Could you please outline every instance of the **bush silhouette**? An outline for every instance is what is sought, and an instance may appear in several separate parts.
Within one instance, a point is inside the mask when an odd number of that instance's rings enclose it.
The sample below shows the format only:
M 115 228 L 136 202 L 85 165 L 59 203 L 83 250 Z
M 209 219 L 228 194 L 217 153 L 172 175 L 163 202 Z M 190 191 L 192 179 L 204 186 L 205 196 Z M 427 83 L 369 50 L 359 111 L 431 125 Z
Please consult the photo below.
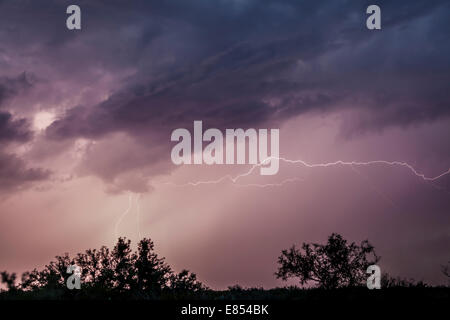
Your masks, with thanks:
M 412 278 L 406 279 L 408 278 L 397 277 L 393 277 L 387 273 L 383 273 L 381 277 L 381 284 L 382 288 L 391 288 L 406 287 L 413 288 L 411 287 L 419 288 L 428 287 L 429 285 L 422 281 L 416 281 Z
M 278 271 L 274 274 L 279 278 L 286 280 L 292 277 L 298 278 L 301 286 L 312 282 L 322 288 L 329 289 L 344 287 L 349 287 L 362 285 L 367 280 L 366 270 L 368 266 L 378 262 L 379 258 L 376 254 L 373 246 L 366 240 L 361 242 L 359 246 L 352 242 L 349 245 L 346 240 L 339 234 L 333 233 L 328 239 L 327 244 L 315 244 L 303 243 L 302 250 L 298 250 L 294 245 L 288 250 L 283 250 L 278 259 L 279 266 Z

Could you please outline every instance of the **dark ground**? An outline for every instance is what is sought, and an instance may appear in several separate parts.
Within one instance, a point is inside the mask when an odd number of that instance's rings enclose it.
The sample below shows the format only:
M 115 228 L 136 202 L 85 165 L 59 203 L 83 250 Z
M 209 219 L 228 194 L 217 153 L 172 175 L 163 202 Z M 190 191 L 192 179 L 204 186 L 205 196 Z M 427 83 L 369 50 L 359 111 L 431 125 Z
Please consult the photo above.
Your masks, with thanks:
M 395 315 L 403 319 L 407 315 L 422 316 L 426 319 L 437 319 L 433 314 L 440 314 L 439 318 L 447 318 L 450 305 L 450 287 L 405 287 L 371 290 L 362 287 L 327 290 L 320 289 L 278 288 L 269 290 L 232 288 L 225 291 L 215 291 L 209 290 L 196 294 L 165 292 L 159 297 L 150 298 L 136 295 L 123 295 L 111 293 L 109 296 L 95 297 L 83 294 L 83 288 L 78 291 L 55 292 L 25 293 L 15 294 L 7 291 L 0 294 L 0 310 L 9 310 L 17 315 L 35 317 L 39 314 L 44 316 L 51 315 L 62 317 L 72 314 L 80 318 L 95 316 L 120 318 L 139 317 L 143 319 L 299 319 L 325 318 L 331 319 L 344 317 L 361 319 L 373 316 L 379 319 L 390 318 Z M 226 305 L 245 305 L 246 309 L 250 305 L 267 305 L 269 315 L 251 314 L 237 315 L 225 314 Z M 216 307 L 216 312 L 212 318 L 207 315 L 182 315 L 182 309 L 189 306 L 194 307 L 205 306 Z M 315 315 L 312 318 L 307 315 Z

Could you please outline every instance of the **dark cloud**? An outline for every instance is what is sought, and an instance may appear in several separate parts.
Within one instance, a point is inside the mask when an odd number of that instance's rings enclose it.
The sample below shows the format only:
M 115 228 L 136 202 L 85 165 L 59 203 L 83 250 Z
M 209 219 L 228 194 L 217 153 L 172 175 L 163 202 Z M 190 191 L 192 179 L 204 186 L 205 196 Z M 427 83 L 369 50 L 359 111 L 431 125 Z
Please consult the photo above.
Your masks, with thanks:
M 269 1 L 264 3 L 249 1 L 219 1 L 214 3 L 173 1 L 161 3 L 157 2 L 136 3 L 142 14 L 157 23 L 148 23 L 138 17 L 129 30 L 133 40 L 123 39 L 126 52 L 106 54 L 101 47 L 96 46 L 108 61 L 123 65 L 128 58 L 139 70 L 119 89 L 101 104 L 78 106 L 70 109 L 47 129 L 47 137 L 54 139 L 69 139 L 83 137 L 98 139 L 112 133 L 123 132 L 146 144 L 146 148 L 168 149 L 167 142 L 171 130 L 181 127 L 191 127 L 193 120 L 202 120 L 207 127 L 257 127 L 278 126 L 282 121 L 306 112 L 325 112 L 345 108 L 367 110 L 367 117 L 357 119 L 345 129 L 347 135 L 369 130 L 434 120 L 450 114 L 450 99 L 447 92 L 450 81 L 450 45 L 444 40 L 448 34 L 448 3 L 420 1 L 411 6 L 405 2 L 381 2 L 383 22 L 383 29 L 374 33 L 365 28 L 365 4 L 342 1 L 319 3 L 296 1 Z M 114 13 L 121 2 L 115 2 L 107 9 Z M 99 41 L 108 47 L 112 40 L 107 38 Z M 119 166 L 115 166 L 116 173 L 122 172 Z M 99 23 L 108 17 L 102 16 Z M 96 33 L 91 27 L 88 32 Z
M 28 89 L 32 86 L 32 82 L 30 81 L 29 76 L 24 72 L 16 77 L 0 77 L 0 107 L 9 99 L 23 92 Z
M 80 83 L 94 84 L 99 74 L 116 75 L 118 84 L 101 103 L 84 101 L 77 106 L 65 107 L 59 118 L 46 131 L 46 137 L 56 140 L 84 137 L 99 140 L 108 135 L 122 132 L 134 138 L 138 144 L 146 142 L 149 149 L 157 148 L 166 150 L 170 131 L 179 127 L 190 127 L 193 120 L 203 120 L 207 127 L 260 127 L 277 126 L 283 121 L 306 112 L 325 112 L 351 108 L 365 110 L 367 117 L 361 117 L 345 128 L 347 135 L 394 126 L 401 126 L 439 119 L 450 114 L 450 99 L 447 92 L 450 81 L 450 45 L 448 40 L 448 1 L 381 1 L 377 3 L 382 9 L 382 31 L 368 31 L 365 26 L 365 10 L 371 2 L 337 1 L 324 2 L 288 0 L 284 1 L 219 0 L 215 1 L 134 1 L 117 1 L 79 1 L 83 18 L 81 32 L 68 32 L 65 28 L 65 7 L 72 3 L 64 1 L 26 2 L 27 10 L 11 1 L 2 2 L 0 11 L 9 13 L 0 20 L 0 47 L 8 57 L 14 52 L 23 52 L 22 57 L 32 56 L 48 69 L 39 70 L 39 77 L 48 79 L 49 83 L 65 81 L 70 88 L 81 91 Z M 115 176 L 109 171 L 103 176 Z
M 22 143 L 29 142 L 33 136 L 28 120 L 26 118 L 14 117 L 13 114 L 7 111 L 0 111 L 0 192 L 2 193 L 14 191 L 28 187 L 34 182 L 44 180 L 50 178 L 50 171 L 39 168 L 28 168 L 25 160 L 12 153 L 5 151 L 7 146 L 11 143 Z M 32 85 L 29 75 L 23 73 L 16 77 L 0 77 L 0 107 L 8 103 L 7 101 L 27 91 Z
M 28 168 L 24 160 L 20 158 L 15 155 L 7 153 L 0 151 L 0 192 L 9 192 L 21 189 L 30 185 L 31 183 L 48 179 L 50 176 L 50 171 L 38 168 Z
M 154 3 L 149 5 L 149 15 L 159 21 L 170 18 L 191 25 L 195 36 L 187 35 L 193 41 L 185 46 L 197 52 L 196 57 L 190 57 L 160 70 L 151 77 L 146 77 L 146 62 L 148 51 L 154 48 L 150 42 L 141 43 L 145 49 L 136 64 L 144 67 L 124 88 L 99 105 L 92 107 L 75 107 L 49 128 L 49 136 L 60 138 L 83 136 L 97 137 L 110 132 L 125 131 L 133 134 L 144 131 L 154 132 L 187 125 L 195 119 L 201 119 L 212 126 L 254 126 L 269 121 L 280 121 L 310 110 L 324 111 L 345 105 L 373 109 L 374 121 L 362 124 L 367 128 L 432 120 L 450 114 L 448 84 L 450 80 L 449 45 L 441 39 L 445 36 L 449 18 L 443 12 L 447 5 L 443 2 L 420 2 L 408 7 L 402 1 L 398 5 L 388 2 L 379 4 L 383 7 L 384 29 L 376 34 L 365 29 L 364 6 L 343 2 L 314 4 L 295 1 L 257 3 L 249 1 L 222 2 L 217 5 L 208 5 L 201 2 L 184 3 L 176 2 L 159 6 Z M 168 27 L 158 35 L 162 38 L 169 38 L 173 30 Z M 139 34 L 143 34 L 148 25 L 136 25 Z M 174 58 L 182 59 L 183 53 L 173 52 Z M 185 30 L 179 29 L 178 34 L 183 35 Z
M 32 133 L 29 129 L 29 125 L 26 119 L 13 120 L 11 114 L 7 112 L 0 112 L 0 142 L 7 142 L 14 141 L 23 142 L 27 141 L 32 137 Z

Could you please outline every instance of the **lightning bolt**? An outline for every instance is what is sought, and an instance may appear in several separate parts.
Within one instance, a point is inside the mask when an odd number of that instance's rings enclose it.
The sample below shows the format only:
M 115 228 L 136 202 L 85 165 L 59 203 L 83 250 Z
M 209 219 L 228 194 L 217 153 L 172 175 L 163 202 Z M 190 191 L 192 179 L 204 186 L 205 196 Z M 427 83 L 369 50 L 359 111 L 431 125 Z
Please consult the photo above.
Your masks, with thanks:
M 128 204 L 128 208 L 124 211 L 117 221 L 115 225 L 115 239 L 118 239 L 118 230 L 119 226 L 123 219 L 129 212 L 131 210 L 132 204 L 132 196 L 133 195 L 129 194 Z
M 141 197 L 142 196 L 140 193 L 135 195 L 135 198 L 130 192 L 128 199 L 128 205 L 127 209 L 123 212 L 117 221 L 115 225 L 115 239 L 117 239 L 119 234 L 118 230 L 120 225 L 123 220 L 129 213 L 133 206 L 133 202 L 137 203 L 136 204 L 136 217 L 137 229 L 137 233 L 139 237 L 139 240 L 142 239 L 142 236 L 140 228 L 141 205 L 140 203 Z
M 255 183 L 247 184 L 236 184 L 236 186 L 241 187 L 256 187 L 260 188 L 275 187 L 280 187 L 284 185 L 284 184 L 291 183 L 298 181 L 303 181 L 303 179 L 295 178 L 289 178 L 277 183 L 273 183 L 259 184 Z
M 140 230 L 140 202 L 141 194 L 138 194 L 137 197 L 136 201 L 137 209 L 137 214 L 136 218 L 137 224 L 137 229 L 139 237 L 139 242 L 142 238 L 142 236 Z
M 363 162 L 361 161 L 348 161 L 338 160 L 333 162 L 321 163 L 309 163 L 303 160 L 294 160 L 281 157 L 269 157 L 257 164 L 251 166 L 249 170 L 241 174 L 234 176 L 228 174 L 217 179 L 212 180 L 189 182 L 182 184 L 176 184 L 172 182 L 165 182 L 161 184 L 179 187 L 188 186 L 194 186 L 218 184 L 229 181 L 238 187 L 255 187 L 259 188 L 276 187 L 280 187 L 288 183 L 292 183 L 304 180 L 296 177 L 289 178 L 277 183 L 267 183 L 263 184 L 255 183 L 246 184 L 238 183 L 239 180 L 252 174 L 258 168 L 266 164 L 273 159 L 290 164 L 301 165 L 307 168 L 324 168 L 338 166 L 348 166 L 354 172 L 366 180 L 371 188 L 392 205 L 396 206 L 395 202 L 389 197 L 370 183 L 368 177 L 364 175 L 354 167 L 378 165 L 393 166 L 403 167 L 407 169 L 413 174 L 424 181 L 431 182 L 435 181 L 445 176 L 450 174 L 450 168 L 436 176 L 427 176 L 417 170 L 411 165 L 406 162 L 397 161 L 375 160 Z M 140 239 L 142 238 L 140 230 L 140 200 L 141 194 L 136 195 L 137 217 L 137 229 Z M 117 239 L 117 233 L 118 227 L 123 219 L 128 213 L 132 206 L 132 196 L 130 193 L 129 200 L 129 205 L 116 224 L 115 233 Z
M 338 160 L 333 162 L 323 163 L 309 163 L 303 160 L 293 160 L 281 157 L 268 157 L 263 161 L 254 165 L 247 171 L 234 177 L 228 174 L 215 180 L 211 180 L 191 182 L 183 184 L 176 184 L 168 182 L 164 184 L 179 186 L 195 186 L 211 184 L 218 184 L 225 181 L 229 181 L 237 185 L 238 180 L 252 174 L 254 170 L 266 164 L 272 160 L 278 160 L 286 163 L 295 164 L 299 164 L 308 168 L 323 168 L 337 166 L 366 166 L 377 165 L 398 166 L 405 167 L 415 175 L 425 181 L 435 181 L 449 174 L 450 174 L 450 168 L 446 171 L 434 177 L 429 177 L 418 171 L 411 165 L 406 162 L 397 161 L 375 160 L 365 162 L 357 161 L 348 161 Z M 267 184 L 263 185 L 259 184 L 241 185 L 239 186 L 255 186 L 259 187 L 272 186 L 278 186 L 286 183 L 286 179 L 284 182 L 275 184 Z

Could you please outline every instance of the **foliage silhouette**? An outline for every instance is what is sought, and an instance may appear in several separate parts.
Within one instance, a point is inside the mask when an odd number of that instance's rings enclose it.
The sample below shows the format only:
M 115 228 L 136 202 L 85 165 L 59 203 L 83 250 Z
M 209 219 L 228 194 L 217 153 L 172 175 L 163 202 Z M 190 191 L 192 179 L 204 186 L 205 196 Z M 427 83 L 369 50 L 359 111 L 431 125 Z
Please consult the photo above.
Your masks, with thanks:
M 25 272 L 22 276 L 20 285 L 15 285 L 16 275 L 5 272 L 1 272 L 1 279 L 9 291 L 16 290 L 25 293 L 42 293 L 46 299 L 49 293 L 51 298 L 64 298 L 70 296 L 86 296 L 103 298 L 108 297 L 123 297 L 153 299 L 160 297 L 167 291 L 172 291 L 181 294 L 186 292 L 193 293 L 200 293 L 208 288 L 197 280 L 196 274 L 183 270 L 178 274 L 173 271 L 169 265 L 165 263 L 164 258 L 159 258 L 154 249 L 154 243 L 149 239 L 143 239 L 139 242 L 136 253 L 131 249 L 131 241 L 120 237 L 112 250 L 104 246 L 99 249 L 88 249 L 83 253 L 79 253 L 72 259 L 67 253 L 62 256 L 57 256 L 39 272 L 36 268 L 30 272 Z M 67 272 L 67 266 L 76 265 L 82 269 L 81 276 L 82 290 L 68 290 L 66 284 L 67 279 L 71 274 Z
M 16 274 L 15 273 L 9 274 L 8 272 L 4 271 L 0 273 L 1 278 L 1 282 L 5 284 L 8 290 L 15 290 L 17 289 L 15 285 L 16 278 Z
M 301 285 L 308 284 L 312 282 L 322 288 L 329 289 L 362 285 L 367 280 L 366 270 L 369 265 L 376 264 L 380 259 L 376 254 L 373 246 L 366 240 L 361 242 L 359 246 L 353 242 L 349 244 L 341 235 L 334 233 L 328 239 L 327 244 L 315 244 L 303 243 L 302 248 L 303 252 L 295 247 L 295 245 L 288 250 L 283 250 L 278 259 L 279 266 L 278 271 L 274 274 L 279 278 L 286 280 L 292 277 L 298 278 Z
M 184 299 L 223 300 L 249 299 L 272 300 L 287 300 L 292 299 L 308 303 L 316 301 L 338 301 L 339 299 L 365 302 L 374 298 L 397 302 L 399 298 L 409 302 L 410 300 L 435 299 L 446 302 L 450 296 L 449 287 L 431 287 L 421 282 L 392 277 L 385 273 L 381 278 L 383 295 L 374 295 L 374 291 L 365 289 L 366 276 L 365 271 L 368 265 L 378 262 L 379 258 L 367 240 L 358 245 L 349 243 L 337 234 L 331 234 L 326 244 L 303 244 L 301 252 L 293 246 L 290 250 L 284 250 L 278 260 L 280 266 L 276 275 L 280 278 L 299 277 L 301 285 L 316 281 L 318 288 L 309 288 L 289 287 L 269 289 L 259 288 L 244 288 L 239 285 L 228 287 L 228 290 L 211 290 L 200 282 L 195 274 L 183 269 L 180 273 L 174 272 L 164 259 L 156 254 L 153 242 L 149 239 L 143 239 L 138 243 L 136 252 L 132 250 L 131 241 L 120 237 L 112 250 L 104 246 L 98 249 L 89 249 L 71 258 L 67 253 L 57 257 L 40 271 L 36 269 L 22 274 L 20 283 L 16 283 L 16 273 L 0 272 L 0 280 L 8 290 L 0 290 L 0 300 L 21 299 L 82 300 L 86 299 L 117 300 L 171 300 Z M 66 283 L 68 278 L 67 267 L 75 264 L 81 268 L 81 290 L 68 290 Z M 444 273 L 449 271 L 443 267 Z

